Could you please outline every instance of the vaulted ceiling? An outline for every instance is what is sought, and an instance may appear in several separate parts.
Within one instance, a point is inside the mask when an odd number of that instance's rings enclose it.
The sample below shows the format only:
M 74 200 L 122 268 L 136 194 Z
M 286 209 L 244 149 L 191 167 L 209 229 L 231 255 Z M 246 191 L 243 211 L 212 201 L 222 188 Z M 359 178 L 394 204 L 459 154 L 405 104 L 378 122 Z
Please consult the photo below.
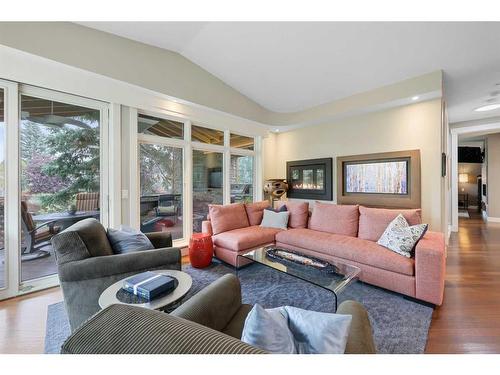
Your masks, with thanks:
M 500 109 L 490 112 L 474 112 L 473 108 L 500 100 L 500 23 L 468 23 L 348 22 L 289 22 L 249 23 L 215 22 L 206 23 L 194 22 L 86 22 L 80 24 L 165 49 L 176 51 L 267 109 L 277 112 L 296 112 L 440 69 L 444 70 L 446 98 L 451 122 L 470 120 L 499 115 Z

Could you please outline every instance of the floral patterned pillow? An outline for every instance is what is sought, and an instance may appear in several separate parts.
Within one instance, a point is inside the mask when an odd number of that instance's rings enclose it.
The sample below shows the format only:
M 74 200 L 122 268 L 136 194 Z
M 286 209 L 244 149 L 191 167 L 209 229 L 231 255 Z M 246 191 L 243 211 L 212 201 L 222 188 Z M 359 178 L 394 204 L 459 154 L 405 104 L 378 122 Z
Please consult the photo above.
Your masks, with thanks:
M 410 258 L 417 243 L 424 235 L 427 230 L 428 226 L 427 224 L 422 224 L 410 226 L 402 214 L 399 214 L 388 226 L 380 238 L 377 242 L 378 244 L 387 248 L 392 251 L 404 256 Z

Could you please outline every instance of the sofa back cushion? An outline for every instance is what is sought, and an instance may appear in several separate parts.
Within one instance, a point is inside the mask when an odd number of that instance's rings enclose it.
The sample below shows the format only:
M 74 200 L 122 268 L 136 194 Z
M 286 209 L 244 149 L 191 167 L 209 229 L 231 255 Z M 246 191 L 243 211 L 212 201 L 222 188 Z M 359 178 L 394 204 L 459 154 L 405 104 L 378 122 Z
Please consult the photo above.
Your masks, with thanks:
M 340 205 L 316 202 L 313 209 L 311 217 L 309 221 L 309 229 L 324 232 L 349 236 L 356 237 L 358 232 L 359 218 L 359 205 Z
M 360 206 L 358 211 L 360 212 L 358 237 L 365 240 L 378 241 L 389 224 L 400 214 L 402 214 L 410 226 L 417 225 L 422 223 L 421 214 L 421 209 L 393 209 L 371 208 Z
M 107 237 L 106 230 L 100 222 L 94 218 L 87 218 L 76 223 L 67 228 L 64 232 L 68 231 L 72 231 L 77 233 L 85 245 L 88 251 L 92 257 L 112 255 L 114 254 L 110 243 Z
M 307 228 L 308 221 L 309 217 L 309 202 L 291 201 L 287 201 L 278 206 L 278 208 L 285 204 L 289 213 L 289 219 L 288 226 L 291 228 Z
M 244 204 L 240 203 L 233 203 L 235 204 L 223 205 L 209 205 L 209 215 L 212 225 L 212 229 L 214 235 L 236 229 L 244 228 L 249 226 L 249 223 Z
M 245 208 L 249 223 L 250 226 L 259 225 L 261 224 L 263 216 L 263 212 L 266 208 L 270 207 L 269 201 L 263 201 L 259 202 L 249 203 L 245 204 Z

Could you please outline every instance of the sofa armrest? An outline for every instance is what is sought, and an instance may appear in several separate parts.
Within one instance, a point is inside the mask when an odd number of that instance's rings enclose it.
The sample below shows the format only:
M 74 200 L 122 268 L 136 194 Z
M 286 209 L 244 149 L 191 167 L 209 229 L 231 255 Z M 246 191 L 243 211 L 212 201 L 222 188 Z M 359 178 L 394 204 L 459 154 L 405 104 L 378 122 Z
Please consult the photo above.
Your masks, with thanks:
M 130 253 L 87 258 L 85 259 L 66 263 L 58 265 L 58 274 L 61 282 L 67 282 L 78 281 L 101 278 L 116 275 L 162 268 L 180 270 L 181 268 L 181 254 L 179 248 L 165 248 L 159 249 L 134 252 Z
M 204 220 L 206 221 L 202 221 L 202 231 L 203 233 L 207 233 L 211 235 L 213 235 L 213 229 L 210 220 Z
M 429 302 L 436 305 L 441 305 L 443 300 L 446 262 L 446 250 L 444 234 L 436 232 L 427 232 L 425 236 L 418 242 L 415 251 L 415 266 L 416 288 L 416 298 L 422 300 Z
M 350 301 L 345 301 L 338 306 L 337 313 L 339 314 L 352 315 L 352 320 L 345 352 L 347 354 L 376 354 L 376 349 L 373 338 L 372 329 L 366 309 L 359 303 L 354 301 L 348 300 Z
M 167 248 L 169 248 L 173 246 L 171 233 L 167 232 L 154 232 L 150 233 L 145 233 L 145 234 L 151 242 L 156 249 Z
M 192 321 L 219 331 L 223 330 L 227 326 L 242 304 L 240 281 L 234 274 L 226 274 L 214 282 L 192 297 L 171 313 L 172 315 Z
M 265 352 L 230 336 L 193 322 L 158 311 L 132 306 L 114 304 L 99 312 L 77 329 L 63 344 L 61 350 L 61 354 L 264 354 Z

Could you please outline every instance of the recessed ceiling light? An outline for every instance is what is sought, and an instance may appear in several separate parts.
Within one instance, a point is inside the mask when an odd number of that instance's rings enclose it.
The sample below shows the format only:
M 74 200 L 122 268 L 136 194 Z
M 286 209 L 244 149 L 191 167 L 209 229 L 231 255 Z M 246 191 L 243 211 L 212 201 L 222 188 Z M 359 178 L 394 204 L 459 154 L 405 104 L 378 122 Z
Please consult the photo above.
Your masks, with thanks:
M 410 99 L 414 101 L 415 101 L 419 99 L 419 96 L 414 96 Z
M 276 127 L 275 132 L 279 132 L 280 130 L 281 129 L 277 128 Z
M 482 106 L 475 109 L 473 110 L 478 112 L 491 111 L 500 108 L 500 103 L 495 103 L 497 104 L 491 104 Z

